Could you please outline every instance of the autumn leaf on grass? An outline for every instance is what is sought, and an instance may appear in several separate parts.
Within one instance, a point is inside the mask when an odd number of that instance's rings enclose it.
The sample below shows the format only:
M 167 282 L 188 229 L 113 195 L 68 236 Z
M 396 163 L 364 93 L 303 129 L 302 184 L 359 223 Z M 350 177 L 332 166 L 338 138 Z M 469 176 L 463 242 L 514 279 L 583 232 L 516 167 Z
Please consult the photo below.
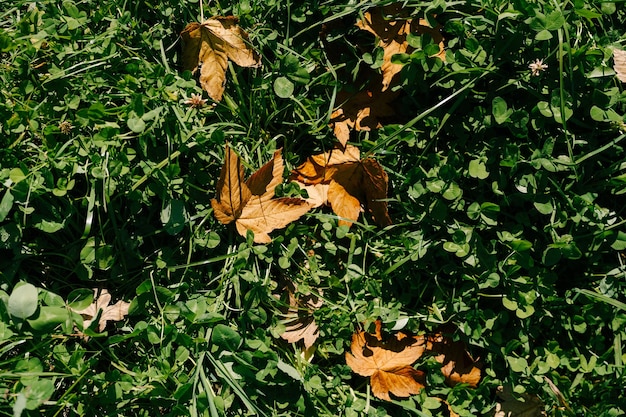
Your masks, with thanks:
M 387 195 L 388 177 L 381 165 L 375 160 L 370 158 L 360 159 L 360 152 L 358 148 L 349 145 L 343 150 L 336 148 L 328 152 L 311 156 L 291 173 L 290 179 L 298 184 L 308 192 L 310 198 L 309 202 L 315 207 L 326 204 L 330 205 L 333 211 L 340 217 L 339 224 L 348 226 L 357 220 L 363 206 L 371 213 L 376 223 L 383 227 L 392 223 L 387 210 Z
M 288 299 L 289 306 L 287 310 L 283 315 L 284 319 L 285 330 L 280 336 L 289 343 L 295 343 L 302 340 L 306 349 L 310 349 L 315 342 L 319 334 L 319 330 L 313 316 L 313 311 L 321 307 L 323 300 L 314 294 L 306 294 L 296 297 L 296 288 L 294 283 L 290 282 L 286 285 L 286 290 L 289 300 Z
M 626 51 L 618 49 L 613 49 L 614 70 L 618 79 L 622 82 L 626 82 Z
M 546 416 L 543 402 L 536 396 L 525 393 L 523 394 L 515 395 L 512 390 L 508 387 L 499 386 L 497 389 L 497 395 L 501 401 L 497 402 L 495 409 L 492 414 L 493 417 L 539 417 Z
M 382 77 L 379 75 L 374 77 L 365 89 L 354 94 L 350 94 L 341 90 L 337 96 L 337 101 L 341 106 L 332 112 L 330 119 L 330 124 L 335 136 L 344 147 L 348 143 L 351 130 L 364 131 L 369 131 L 382 127 L 381 119 L 393 116 L 398 112 L 390 105 L 399 96 L 399 91 L 384 90 L 381 83 Z
M 465 383 L 474 388 L 477 387 L 481 377 L 481 371 L 474 360 L 465 349 L 465 344 L 461 341 L 454 341 L 440 333 L 428 338 L 427 348 L 435 354 L 435 359 L 442 364 L 441 370 L 448 384 L 452 386 L 456 385 L 460 383 Z
M 222 99 L 226 77 L 226 71 L 229 59 L 243 67 L 256 67 L 260 65 L 260 58 L 250 45 L 247 33 L 237 25 L 238 19 L 233 16 L 217 16 L 207 20 L 201 24 L 197 22 L 189 23 L 181 33 L 182 43 L 182 68 L 195 73 L 200 65 L 200 84 L 214 101 L 218 101 Z
M 397 3 L 380 8 L 376 8 L 364 13 L 363 19 L 357 22 L 358 27 L 375 35 L 379 40 L 378 44 L 384 52 L 381 70 L 383 75 L 382 86 L 383 93 L 392 83 L 392 78 L 401 71 L 403 64 L 392 63 L 392 57 L 397 54 L 410 53 L 414 50 L 407 41 L 407 34 L 419 35 L 426 34 L 431 36 L 435 44 L 439 45 L 439 50 L 433 55 L 445 61 L 445 52 L 443 38 L 438 29 L 433 29 L 425 19 L 402 18 L 402 7 Z
M 310 210 L 311 205 L 303 199 L 297 198 L 274 198 L 274 190 L 278 184 L 282 183 L 283 165 L 283 160 L 280 149 L 275 152 L 272 160 L 250 176 L 249 180 L 244 180 L 244 169 L 238 157 L 232 149 L 226 145 L 225 159 L 217 186 L 217 198 L 210 200 L 216 219 L 224 224 L 228 224 L 234 221 L 239 234 L 245 237 L 248 229 L 254 232 L 254 242 L 259 243 L 270 243 L 271 239 L 268 233 L 275 229 L 282 228 L 294 221 Z
M 416 36 L 427 34 L 433 39 L 433 44 L 425 46 L 425 51 L 433 47 L 436 51 L 429 57 L 437 57 L 445 62 L 445 52 L 443 38 L 438 28 L 431 28 L 425 19 L 413 19 L 406 17 L 406 13 L 400 4 L 394 4 L 379 8 L 375 8 L 365 12 L 362 19 L 355 24 L 361 29 L 375 35 L 378 39 L 378 46 L 383 49 L 383 62 L 381 66 L 381 74 L 373 77 L 369 77 L 369 81 L 364 89 L 355 93 L 349 93 L 343 90 L 337 96 L 338 107 L 331 113 L 330 124 L 334 134 L 344 147 L 349 140 L 351 130 L 362 131 L 368 131 L 382 127 L 385 118 L 395 116 L 397 112 L 391 105 L 400 93 L 390 88 L 399 83 L 399 72 L 404 68 L 402 64 L 392 62 L 393 56 L 399 54 L 409 54 L 415 50 L 407 40 L 407 35 L 411 34 Z
M 415 369 L 411 365 L 424 354 L 426 346 L 424 337 L 418 336 L 409 336 L 401 332 L 391 336 L 386 340 L 380 338 L 380 330 L 375 334 L 359 331 L 352 336 L 351 351 L 345 354 L 347 365 L 356 373 L 363 376 L 369 376 L 372 392 L 378 398 L 391 401 L 390 393 L 397 397 L 406 397 L 420 392 L 424 387 L 425 376 L 423 372 Z
M 94 289 L 94 302 L 83 310 L 73 310 L 84 318 L 83 327 L 85 329 L 89 327 L 94 319 L 98 318 L 98 323 L 97 330 L 99 333 L 103 332 L 108 321 L 120 321 L 127 315 L 130 304 L 121 300 L 110 306 L 111 294 L 105 289 L 98 291 L 98 289 Z

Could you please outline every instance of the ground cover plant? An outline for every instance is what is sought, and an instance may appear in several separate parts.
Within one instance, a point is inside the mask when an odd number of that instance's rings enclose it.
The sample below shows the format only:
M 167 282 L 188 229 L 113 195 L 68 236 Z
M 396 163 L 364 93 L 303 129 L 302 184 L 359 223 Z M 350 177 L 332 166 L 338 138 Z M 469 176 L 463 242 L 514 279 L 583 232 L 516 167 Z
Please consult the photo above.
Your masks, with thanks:
M 50 415 L 188 416 L 433 415 L 622 415 L 626 410 L 623 339 L 626 334 L 625 91 L 626 10 L 621 2 L 497 0 L 437 1 L 227 1 L 0 1 L 0 414 L 9 416 Z M 282 217 L 283 204 L 297 213 Z

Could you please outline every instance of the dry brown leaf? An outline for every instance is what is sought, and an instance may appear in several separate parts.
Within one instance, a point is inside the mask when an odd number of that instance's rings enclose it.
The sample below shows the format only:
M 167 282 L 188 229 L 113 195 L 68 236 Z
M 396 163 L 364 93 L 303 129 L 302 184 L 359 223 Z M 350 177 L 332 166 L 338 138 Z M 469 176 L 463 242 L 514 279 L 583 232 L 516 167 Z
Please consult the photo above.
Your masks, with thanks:
M 376 76 L 366 89 L 353 94 L 349 94 L 344 91 L 340 91 L 337 97 L 337 102 L 342 104 L 331 114 L 330 123 L 335 136 L 344 147 L 348 143 L 351 130 L 364 131 L 369 131 L 382 127 L 381 119 L 395 115 L 396 111 L 391 107 L 390 103 L 398 97 L 400 91 L 383 90 L 380 81 L 382 76 Z
M 498 387 L 497 395 L 502 401 L 497 403 L 493 415 L 495 417 L 541 417 L 546 415 L 542 401 L 536 396 L 532 396 L 528 394 L 522 394 L 516 397 L 510 388 Z
M 225 155 L 225 159 L 217 186 L 217 198 L 210 201 L 214 210 L 214 214 L 218 221 L 225 224 L 235 221 L 236 228 L 239 234 L 245 237 L 248 229 L 254 232 L 254 242 L 259 243 L 270 243 L 271 239 L 268 233 L 275 229 L 282 228 L 294 221 L 310 210 L 311 205 L 303 199 L 297 198 L 274 198 L 274 188 L 282 182 L 283 160 L 280 149 L 275 152 L 274 158 L 244 181 L 244 170 L 239 158 L 227 144 Z
M 613 49 L 613 55 L 614 67 L 613 67 L 617 77 L 621 82 L 626 82 L 626 51 L 618 49 Z
M 317 339 L 319 334 L 319 330 L 313 316 L 313 311 L 319 308 L 323 304 L 323 300 L 314 294 L 304 294 L 297 298 L 295 294 L 296 290 L 295 284 L 289 282 L 286 289 L 289 297 L 289 306 L 286 313 L 282 316 L 284 317 L 285 330 L 280 336 L 289 343 L 295 343 L 302 340 L 306 350 L 311 348 Z
M 97 329 L 99 333 L 103 332 L 108 321 L 120 321 L 127 315 L 130 304 L 121 300 L 110 306 L 111 294 L 105 289 L 99 290 L 94 288 L 94 302 L 86 308 L 82 310 L 73 310 L 83 317 L 83 327 L 84 329 L 88 328 L 101 310 L 103 310 L 99 317 Z
M 292 171 L 290 178 L 313 195 L 309 194 L 309 202 L 316 207 L 322 204 L 329 204 L 334 212 L 340 217 L 339 224 L 349 226 L 357 220 L 363 205 L 371 213 L 376 223 L 383 227 L 392 223 L 387 211 L 387 193 L 388 177 L 381 165 L 372 158 L 360 159 L 360 152 L 358 148 L 348 145 L 344 150 L 336 149 L 309 157 L 304 163 Z
M 411 365 L 422 356 L 426 348 L 425 337 L 417 336 L 409 336 L 400 332 L 386 340 L 382 340 L 380 333 L 380 322 L 377 321 L 377 334 L 372 334 L 360 331 L 352 335 L 351 352 L 346 352 L 346 361 L 349 367 L 356 373 L 363 376 L 369 376 L 373 395 L 377 397 L 391 402 L 390 394 L 399 397 L 406 397 L 420 392 L 424 387 L 424 372 L 414 369 Z
M 481 370 L 475 365 L 476 363 L 466 350 L 465 345 L 462 341 L 454 341 L 447 337 L 441 334 L 437 334 L 428 338 L 428 350 L 436 354 L 435 359 L 442 364 L 441 370 L 448 384 L 452 386 L 461 383 L 465 383 L 474 388 L 477 386 L 481 378 Z
M 363 17 L 357 24 L 358 27 L 375 35 L 379 38 L 379 45 L 384 51 L 383 62 L 381 69 L 383 75 L 382 86 L 383 92 L 389 88 L 392 82 L 392 78 L 401 71 L 403 65 L 392 63 L 392 58 L 394 54 L 411 53 L 413 49 L 406 40 L 407 34 L 411 33 L 417 35 L 428 34 L 433 38 L 434 42 L 439 44 L 440 51 L 436 56 L 445 61 L 445 52 L 443 38 L 438 29 L 433 29 L 425 19 L 414 20 L 414 19 L 401 18 L 402 12 L 402 7 L 398 4 L 393 4 L 381 8 L 377 8 L 366 12 Z
M 201 24 L 196 22 L 189 23 L 181 33 L 182 43 L 182 68 L 195 73 L 200 65 L 200 84 L 214 101 L 222 100 L 226 78 L 226 71 L 229 59 L 242 67 L 256 67 L 260 65 L 260 58 L 250 45 L 247 33 L 237 25 L 238 19 L 233 16 L 217 16 L 207 20 Z
M 404 65 L 392 63 L 392 57 L 396 54 L 406 53 L 410 54 L 414 49 L 408 43 L 406 39 L 409 33 L 416 35 L 429 34 L 439 46 L 439 52 L 433 56 L 445 61 L 445 52 L 443 38 L 438 28 L 431 28 L 425 19 L 412 19 L 406 16 L 405 11 L 400 4 L 393 4 L 380 8 L 374 8 L 364 13 L 363 18 L 355 24 L 361 29 L 375 35 L 379 40 L 378 44 L 384 51 L 380 74 L 369 78 L 365 89 L 352 94 L 341 90 L 337 97 L 338 106 L 331 115 L 330 124 L 334 134 L 343 147 L 349 140 L 351 130 L 362 131 L 368 131 L 382 127 L 385 118 L 393 117 L 397 114 L 391 104 L 399 95 L 399 91 L 393 91 L 392 87 L 398 84 L 398 75 Z

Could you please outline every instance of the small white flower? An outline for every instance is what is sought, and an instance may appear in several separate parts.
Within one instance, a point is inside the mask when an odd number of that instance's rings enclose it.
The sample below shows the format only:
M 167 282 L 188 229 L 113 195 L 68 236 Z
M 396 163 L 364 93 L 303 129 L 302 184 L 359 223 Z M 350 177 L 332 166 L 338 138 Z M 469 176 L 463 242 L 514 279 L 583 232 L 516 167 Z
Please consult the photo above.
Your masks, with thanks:
M 534 76 L 539 76 L 541 72 L 547 69 L 548 65 L 543 63 L 543 59 L 536 59 L 533 63 L 529 64 L 529 67 L 531 71 L 531 75 Z
M 184 101 L 184 104 L 188 105 L 194 108 L 200 108 L 204 106 L 206 104 L 207 100 L 202 98 L 201 94 L 192 93 L 190 98 Z

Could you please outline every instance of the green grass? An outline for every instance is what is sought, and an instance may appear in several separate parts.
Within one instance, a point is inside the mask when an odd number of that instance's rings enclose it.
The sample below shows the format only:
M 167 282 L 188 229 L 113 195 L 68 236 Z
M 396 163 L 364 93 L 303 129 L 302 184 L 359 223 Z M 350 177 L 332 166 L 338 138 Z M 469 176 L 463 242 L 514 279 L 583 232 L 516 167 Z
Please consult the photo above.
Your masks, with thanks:
M 214 218 L 209 200 L 214 197 L 226 140 L 237 151 L 250 174 L 282 146 L 287 170 L 334 145 L 328 122 L 340 90 L 359 91 L 370 74 L 377 72 L 375 39 L 353 25 L 364 12 L 387 1 L 265 1 L 209 2 L 202 15 L 236 15 L 263 59 L 260 69 L 229 66 L 224 101 L 196 109 L 183 102 L 203 90 L 189 72 L 179 71 L 180 33 L 187 23 L 200 20 L 201 6 L 195 1 L 0 1 L 0 381 L 0 415 L 49 415 L 189 416 L 286 415 L 448 415 L 431 397 L 445 398 L 461 416 L 484 415 L 495 407 L 498 385 L 541 398 L 548 416 L 620 415 L 626 412 L 623 340 L 626 334 L 626 235 L 625 92 L 612 70 L 612 48 L 626 48 L 626 15 L 622 2 L 495 1 L 407 1 L 404 8 L 414 18 L 429 17 L 441 24 L 446 44 L 445 66 L 419 51 L 405 58 L 395 114 L 378 130 L 352 132 L 351 142 L 383 165 L 389 176 L 389 212 L 395 224 L 381 230 L 366 215 L 348 231 L 329 210 L 315 210 L 283 230 L 272 232 L 273 243 L 257 246 Z M 352 374 L 343 357 L 355 329 L 380 317 L 388 330 L 405 319 L 408 332 L 433 332 L 444 322 L 458 326 L 455 335 L 484 366 L 479 388 L 447 387 L 433 372 L 422 394 L 390 403 L 372 397 L 366 379 Z M 284 300 L 279 297 L 286 279 L 297 283 L 299 292 L 318 294 L 325 304 L 313 313 L 321 331 L 312 358 L 304 357 L 302 346 L 279 339 Z M 132 303 L 129 316 L 86 340 L 76 335 L 77 316 L 66 307 L 79 305 L 96 286 Z M 528 66 L 539 58 L 549 66 L 534 77 Z M 550 379 L 563 394 L 564 404 L 545 381 Z M 438 365 L 427 358 L 419 366 L 432 369 Z

